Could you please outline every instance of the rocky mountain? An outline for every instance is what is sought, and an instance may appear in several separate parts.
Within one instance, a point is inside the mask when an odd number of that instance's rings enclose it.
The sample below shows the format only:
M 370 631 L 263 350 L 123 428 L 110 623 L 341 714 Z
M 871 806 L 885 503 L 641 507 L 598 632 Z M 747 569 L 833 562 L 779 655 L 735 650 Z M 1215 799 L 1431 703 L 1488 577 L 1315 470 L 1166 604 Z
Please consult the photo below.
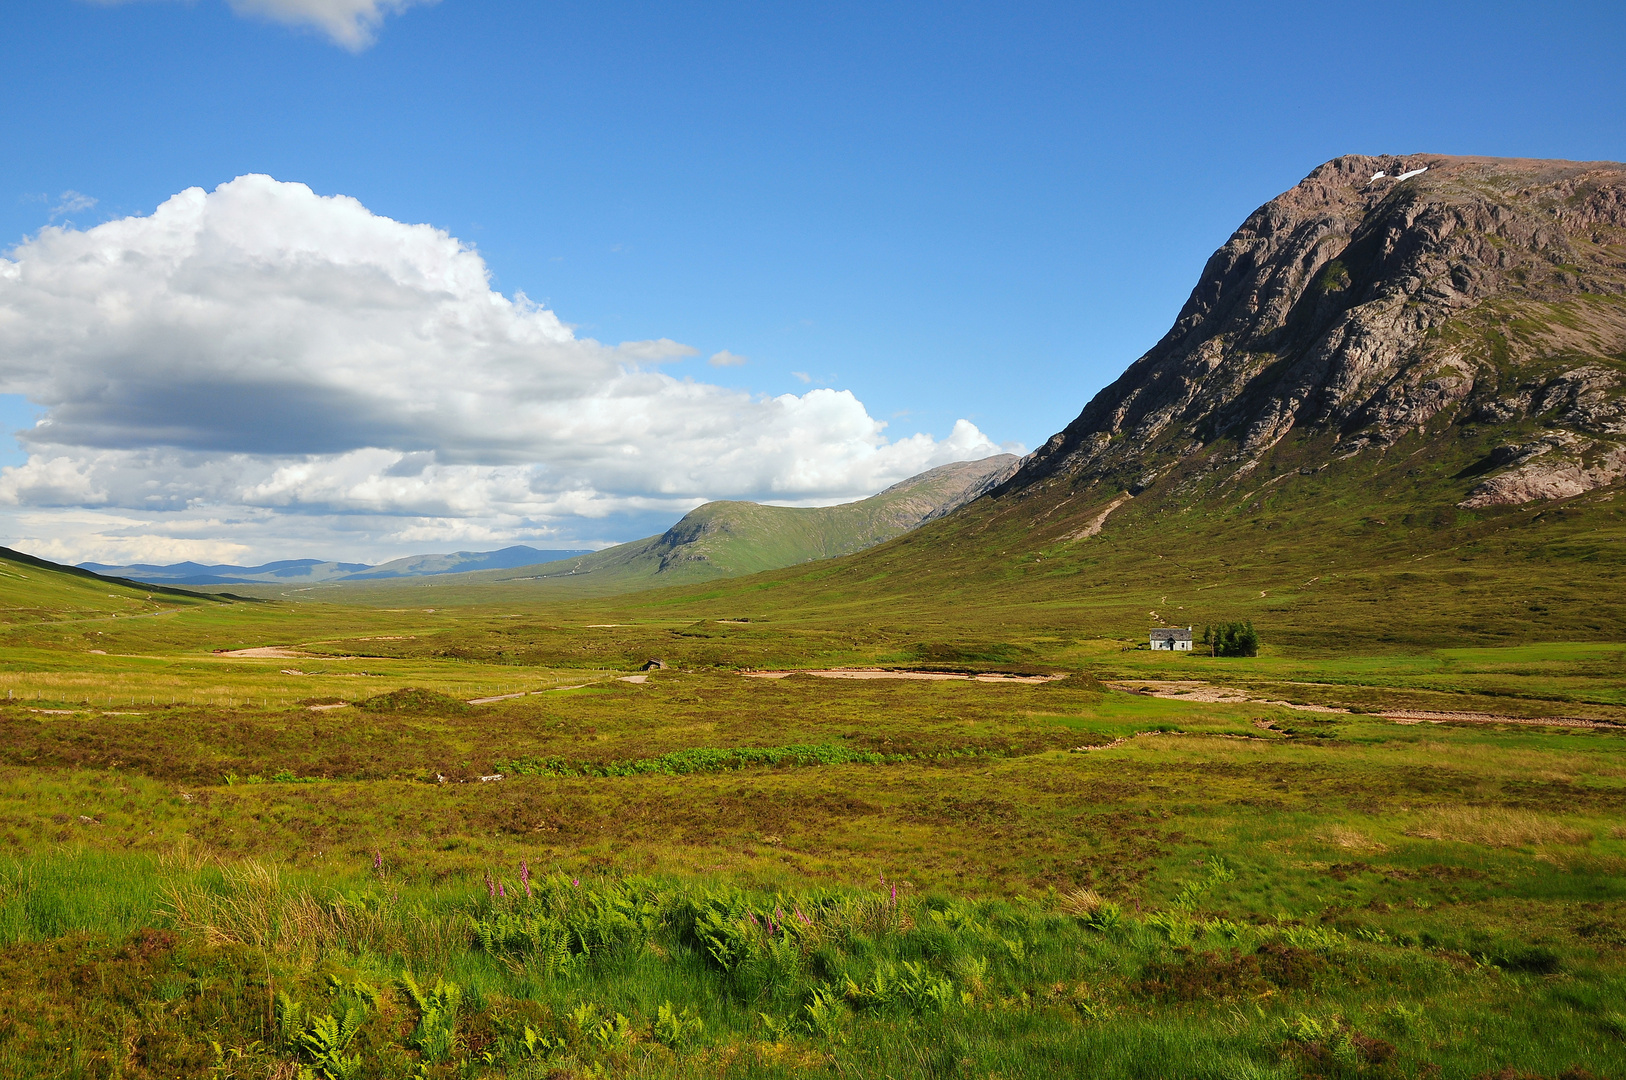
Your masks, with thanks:
M 1459 157 L 1350 155 L 1330 161 L 1256 211 L 1210 259 L 1169 333 L 1086 406 L 1077 419 L 1026 460 L 996 496 L 1026 498 L 1045 493 L 1095 504 L 1074 532 L 1098 532 L 1114 508 L 1150 488 L 1188 501 L 1225 486 L 1318 472 L 1334 460 L 1374 461 L 1411 436 L 1455 438 L 1450 455 L 1471 448 L 1475 457 L 1453 475 L 1452 502 L 1468 510 L 1577 496 L 1626 477 L 1626 165 Z
M 619 590 L 708 580 L 758 572 L 856 552 L 888 540 L 957 509 L 1007 479 L 1020 462 L 1014 455 L 998 455 L 977 461 L 949 463 L 912 477 L 866 499 L 829 507 L 805 508 L 779 507 L 739 501 L 716 501 L 696 508 L 661 535 L 613 547 L 582 558 L 491 576 L 493 580 L 566 580 Z
M 1254 620 L 1269 649 L 1440 648 L 1478 643 L 1618 641 L 1626 630 L 1626 312 L 1626 165 L 1420 156 L 1336 158 L 1257 210 L 1210 259 L 1170 331 L 1000 485 L 952 514 L 812 573 L 789 570 L 696 594 L 692 610 L 811 621 L 868 608 L 896 621 L 954 627 L 953 640 L 980 656 L 1009 656 L 998 627 L 1027 623 L 1057 634 L 1145 641 L 1148 627 Z M 948 633 L 921 655 L 946 655 Z

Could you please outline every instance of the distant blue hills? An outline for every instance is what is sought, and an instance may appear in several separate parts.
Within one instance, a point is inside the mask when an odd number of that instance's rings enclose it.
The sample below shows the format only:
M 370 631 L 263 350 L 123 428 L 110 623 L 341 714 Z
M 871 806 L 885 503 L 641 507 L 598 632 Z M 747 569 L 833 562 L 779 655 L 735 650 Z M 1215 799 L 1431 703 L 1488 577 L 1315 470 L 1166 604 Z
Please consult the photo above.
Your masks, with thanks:
M 79 567 L 99 574 L 164 585 L 303 584 L 429 576 L 470 571 L 504 569 L 534 565 L 593 554 L 590 550 L 547 550 L 518 545 L 493 551 L 416 555 L 376 565 L 306 559 L 277 561 L 255 566 L 185 562 L 164 565 L 140 564 L 122 566 L 85 562 Z

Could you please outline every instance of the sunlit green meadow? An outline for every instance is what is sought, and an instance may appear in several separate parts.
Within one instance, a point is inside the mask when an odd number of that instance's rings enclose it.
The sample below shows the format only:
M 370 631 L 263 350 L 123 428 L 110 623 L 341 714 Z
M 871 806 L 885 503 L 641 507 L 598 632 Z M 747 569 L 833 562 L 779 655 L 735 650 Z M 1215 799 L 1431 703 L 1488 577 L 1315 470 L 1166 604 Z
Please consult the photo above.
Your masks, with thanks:
M 0 1075 L 109 1077 L 708 1076 L 1608 1077 L 1626 1074 L 1626 786 L 1620 645 L 1597 641 L 1344 650 L 1302 646 L 1270 633 L 1258 658 L 1156 655 L 1087 610 L 1038 609 L 1010 619 L 740 606 L 738 594 L 545 604 L 477 588 L 461 603 L 335 603 L 336 596 L 227 602 L 53 581 L 48 602 L 8 586 L 0 706 Z M 864 667 L 1051 680 L 758 678 L 759 671 Z M 1395 722 L 1382 713 L 1473 714 L 1473 720 Z

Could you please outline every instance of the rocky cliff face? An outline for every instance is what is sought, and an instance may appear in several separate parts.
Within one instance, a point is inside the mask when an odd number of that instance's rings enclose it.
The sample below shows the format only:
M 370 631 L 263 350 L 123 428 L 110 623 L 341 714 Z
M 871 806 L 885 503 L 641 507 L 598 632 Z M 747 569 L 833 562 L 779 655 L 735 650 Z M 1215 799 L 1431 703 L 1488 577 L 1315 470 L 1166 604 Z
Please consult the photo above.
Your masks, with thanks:
M 1211 259 L 1171 330 L 995 491 L 998 497 L 1090 487 L 1136 494 L 1156 484 L 1243 479 L 1289 435 L 1316 446 L 1323 461 L 1381 454 L 1409 435 L 1434 433 L 1450 423 L 1505 433 L 1505 441 L 1461 475 L 1460 505 L 1470 509 L 1573 495 L 1626 478 L 1626 164 L 1417 156 L 1336 158 L 1255 212 Z

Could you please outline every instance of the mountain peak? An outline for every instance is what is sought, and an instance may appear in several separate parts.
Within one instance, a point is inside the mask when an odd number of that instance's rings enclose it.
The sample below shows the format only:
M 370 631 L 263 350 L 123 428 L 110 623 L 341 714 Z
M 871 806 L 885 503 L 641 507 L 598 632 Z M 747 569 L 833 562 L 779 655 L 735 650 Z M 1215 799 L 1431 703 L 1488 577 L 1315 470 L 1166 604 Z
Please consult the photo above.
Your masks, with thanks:
M 1200 456 L 1205 470 L 1240 479 L 1291 432 L 1325 439 L 1329 457 L 1379 451 L 1443 418 L 1511 425 L 1542 418 L 1553 429 L 1547 439 L 1507 444 L 1498 475 L 1486 475 L 1462 500 L 1468 506 L 1577 493 L 1626 475 L 1626 405 L 1621 396 L 1626 353 L 1626 165 L 1423 155 L 1337 157 L 1255 211 L 1211 258 L 1168 334 L 1089 403 L 1075 421 L 1027 459 L 999 494 L 1104 483 L 1135 494 Z

